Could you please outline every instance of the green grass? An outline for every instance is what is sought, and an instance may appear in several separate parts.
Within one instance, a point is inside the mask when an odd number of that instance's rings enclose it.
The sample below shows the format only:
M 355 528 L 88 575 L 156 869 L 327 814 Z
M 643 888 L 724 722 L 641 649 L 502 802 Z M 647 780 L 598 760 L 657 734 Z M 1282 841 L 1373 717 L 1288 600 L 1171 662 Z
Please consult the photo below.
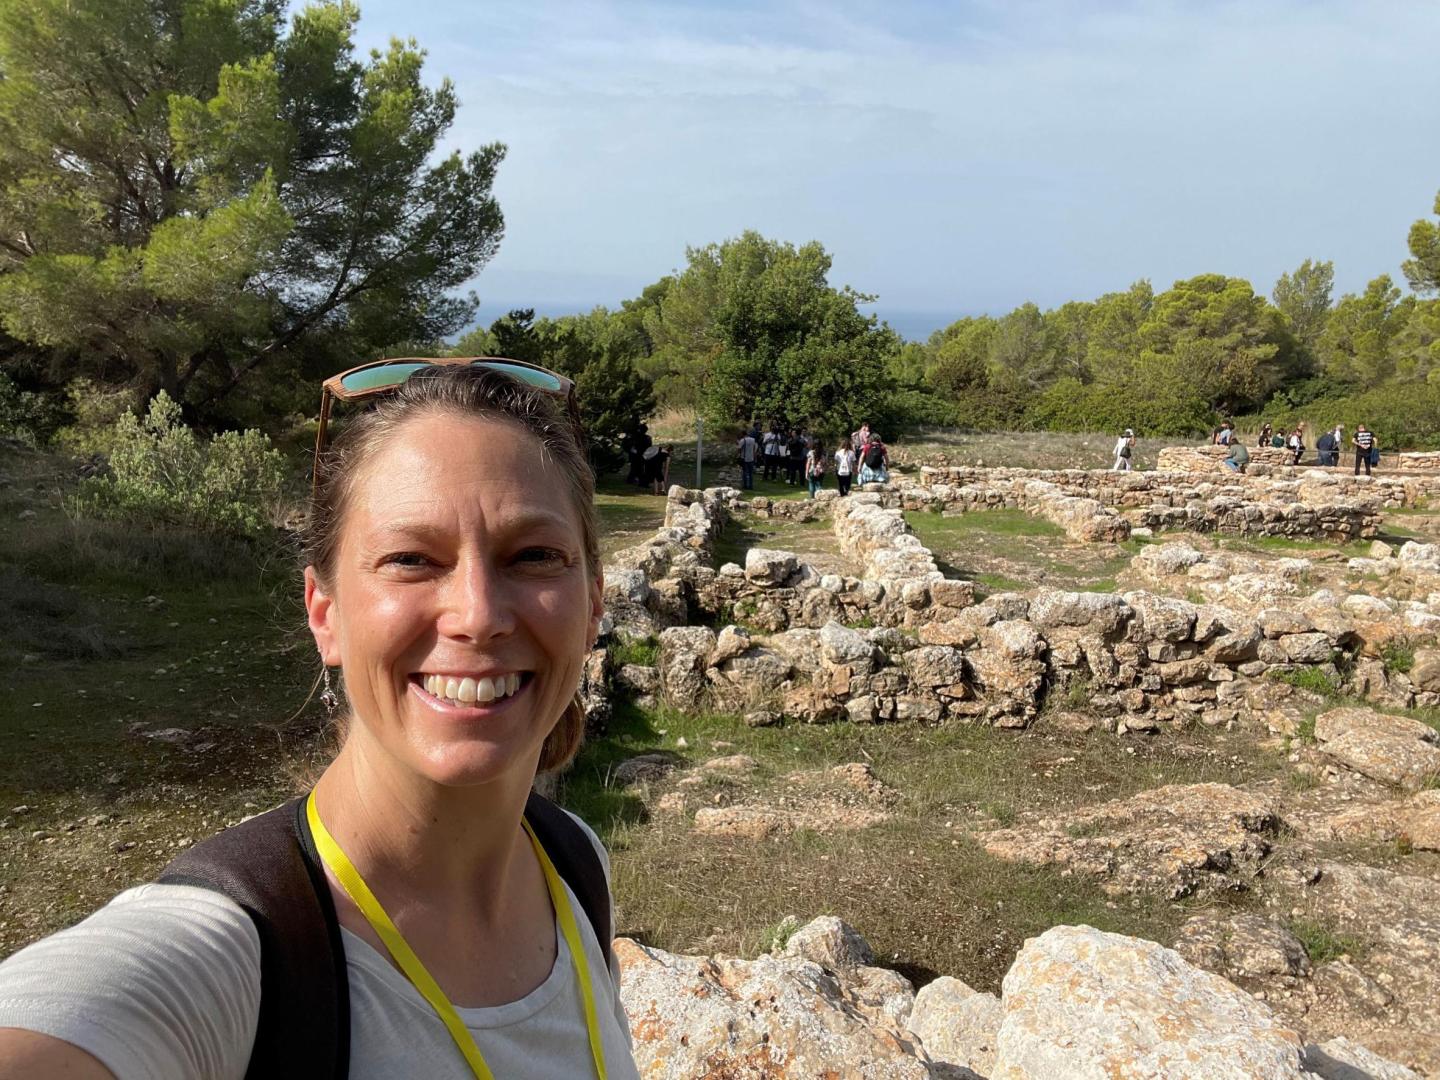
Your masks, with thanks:
M 745 515 L 732 519 L 712 542 L 712 561 L 717 568 L 730 561 L 743 567 L 747 550 L 756 547 L 792 550 L 803 556 L 816 553 L 834 554 L 838 549 L 831 520 L 826 514 L 810 522 L 798 522 L 787 519 L 765 518 Z
M 616 668 L 629 664 L 644 666 L 655 666 L 659 657 L 659 643 L 654 637 L 618 642 L 610 648 L 611 659 Z
M 1328 672 L 1319 667 L 1307 666 L 1285 670 L 1273 670 L 1269 673 L 1271 678 L 1300 689 L 1322 695 L 1328 699 L 1336 696 L 1339 689 Z
M 1385 643 L 1381 648 L 1381 657 L 1384 668 L 1387 674 L 1400 673 L 1407 673 L 1413 668 L 1415 661 L 1415 650 L 1413 645 L 1407 641 L 1398 640 Z
M 1064 530 L 1047 520 L 1016 510 L 999 510 L 970 511 L 950 516 L 932 512 L 906 512 L 905 517 L 912 529 L 925 545 L 933 549 L 937 547 L 954 548 L 964 546 L 969 542 L 985 542 L 992 537 L 1064 537 Z
M 1366 950 L 1365 942 L 1355 937 L 1338 933 L 1319 923 L 1305 918 L 1293 918 L 1288 925 L 1289 930 L 1301 943 L 1314 967 L 1346 955 L 1355 958 L 1362 957 Z

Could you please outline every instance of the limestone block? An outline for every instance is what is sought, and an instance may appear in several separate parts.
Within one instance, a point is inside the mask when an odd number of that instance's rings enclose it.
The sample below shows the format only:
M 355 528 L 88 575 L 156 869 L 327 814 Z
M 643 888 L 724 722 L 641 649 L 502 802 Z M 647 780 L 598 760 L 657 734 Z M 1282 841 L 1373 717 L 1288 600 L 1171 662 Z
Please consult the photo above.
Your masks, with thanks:
M 1107 1080 L 1116 1076 L 1172 1080 L 1302 1080 L 1301 1044 L 1296 1034 L 1280 1024 L 1266 1006 L 1222 978 L 1191 966 L 1176 952 L 1147 941 L 1105 933 L 1086 926 L 1060 926 L 1028 941 L 1003 981 L 1004 1016 L 998 1036 L 997 1062 L 990 1080 Z
M 1338 762 L 1367 776 L 1414 790 L 1440 774 L 1440 737 L 1433 728 L 1413 719 L 1380 713 L 1367 708 L 1348 707 L 1334 709 L 1320 715 L 1316 720 L 1315 735 L 1321 751 Z
M 808 960 L 832 971 L 849 969 L 872 964 L 874 960 L 873 950 L 863 936 L 851 926 L 835 916 L 820 916 L 796 930 L 789 939 L 781 955 L 787 957 Z
M 996 1042 L 1003 1015 L 1001 1000 L 995 995 L 976 991 L 959 979 L 943 976 L 928 984 L 916 993 L 908 1022 L 908 1030 L 920 1038 L 927 1053 L 934 1062 L 970 1070 L 983 1076 L 988 1076 L 994 1066 Z
M 1185 601 L 1168 598 L 1145 592 L 1126 592 L 1122 599 L 1135 611 L 1136 617 L 1131 624 L 1131 636 L 1136 639 L 1166 642 L 1181 642 L 1187 640 L 1196 626 L 1197 616 L 1197 607 Z
M 751 548 L 746 552 L 745 575 L 747 579 L 760 585 L 783 585 L 799 571 L 801 560 L 799 556 L 792 552 L 760 548 Z
M 1183 925 L 1177 937 L 1175 948 L 1185 959 L 1199 967 L 1231 979 L 1256 979 L 1268 976 L 1305 977 L 1311 973 L 1310 960 L 1301 942 L 1283 926 L 1261 915 L 1245 914 L 1228 917 L 1209 914 L 1194 916 Z
M 1062 627 L 1082 627 L 1099 634 L 1113 633 L 1125 624 L 1132 611 L 1121 597 L 1111 593 L 1071 592 L 1046 589 L 1039 592 L 1030 602 L 1029 619 L 1042 629 Z

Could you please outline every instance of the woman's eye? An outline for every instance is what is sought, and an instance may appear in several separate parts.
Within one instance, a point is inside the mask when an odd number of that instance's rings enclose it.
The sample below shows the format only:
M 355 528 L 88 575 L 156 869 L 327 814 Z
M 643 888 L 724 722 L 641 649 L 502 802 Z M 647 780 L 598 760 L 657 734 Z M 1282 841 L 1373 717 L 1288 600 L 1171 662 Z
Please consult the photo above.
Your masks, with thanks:
M 524 548 L 517 557 L 518 563 L 542 566 L 558 566 L 565 565 L 568 561 L 565 553 L 557 549 L 542 547 Z
M 421 567 L 428 565 L 429 561 L 424 555 L 414 552 L 398 552 L 385 557 L 383 562 L 388 565 L 394 565 L 404 567 Z

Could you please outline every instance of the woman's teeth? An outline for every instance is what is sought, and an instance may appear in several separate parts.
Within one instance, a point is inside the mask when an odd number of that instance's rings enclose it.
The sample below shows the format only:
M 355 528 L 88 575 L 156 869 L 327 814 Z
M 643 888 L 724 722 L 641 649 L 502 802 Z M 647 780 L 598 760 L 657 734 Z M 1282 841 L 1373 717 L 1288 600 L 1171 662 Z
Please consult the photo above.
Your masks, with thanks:
M 437 675 L 424 675 L 422 683 L 425 690 L 436 697 L 457 704 L 487 704 L 514 694 L 518 691 L 522 680 L 518 672 L 506 675 L 480 678 L 465 677 L 460 678 Z

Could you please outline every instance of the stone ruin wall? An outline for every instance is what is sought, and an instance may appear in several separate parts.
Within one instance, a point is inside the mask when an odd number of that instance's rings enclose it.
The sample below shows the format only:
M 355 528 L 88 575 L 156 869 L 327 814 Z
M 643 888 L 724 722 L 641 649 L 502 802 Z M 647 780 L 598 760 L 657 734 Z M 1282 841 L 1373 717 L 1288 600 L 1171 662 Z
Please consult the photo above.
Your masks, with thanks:
M 893 485 L 895 496 L 906 508 L 958 512 L 976 509 L 1015 508 L 1042 515 L 1062 526 L 1074 540 L 1119 540 L 1128 535 L 1131 527 L 1350 540 L 1373 536 L 1379 529 L 1382 509 L 1413 506 L 1421 499 L 1440 493 L 1440 477 L 1371 479 L 1337 476 L 1328 471 L 1299 477 L 1197 476 L 1190 474 L 1080 470 L 1034 470 L 953 467 L 921 469 L 917 476 L 901 478 Z
M 1226 472 L 1223 462 L 1229 451 L 1223 446 L 1201 445 L 1162 448 L 1157 455 L 1157 470 L 1196 473 Z M 1315 467 L 1313 463 L 1314 447 L 1306 447 L 1304 465 L 1293 466 L 1293 451 L 1270 447 L 1254 447 L 1246 445 L 1250 455 L 1250 472 L 1262 474 L 1274 470 L 1302 470 Z M 1382 461 L 1387 472 L 1440 472 L 1440 452 L 1388 452 L 1382 447 Z M 1338 468 L 1353 467 L 1353 448 L 1343 448 Z
M 903 519 L 904 497 L 888 491 L 809 501 L 744 500 L 735 489 L 690 490 L 671 488 L 665 525 L 651 540 L 619 553 L 607 571 L 607 631 L 612 639 L 659 638 L 658 665 L 609 671 L 601 649 L 590 673 L 591 697 L 609 677 L 634 693 L 691 709 L 709 703 L 744 713 L 752 723 L 776 723 L 782 715 L 810 722 L 961 721 L 1023 728 L 1050 702 L 1079 704 L 1115 731 L 1151 730 L 1164 723 L 1228 724 L 1262 704 L 1270 672 L 1316 665 L 1338 681 L 1344 671 L 1366 671 L 1358 658 L 1395 634 L 1371 612 L 1355 619 L 1335 605 L 1304 606 L 1283 596 L 1263 594 L 1244 611 L 1218 603 L 1194 603 L 1138 590 L 1121 595 L 1041 589 L 1031 594 L 1003 593 L 975 603 L 973 582 L 947 580 Z M 738 511 L 805 521 L 829 516 L 840 548 L 859 574 L 821 574 L 794 553 L 752 547 L 744 565 L 711 566 L 711 542 Z M 1440 704 L 1440 679 L 1403 689 L 1407 704 Z M 1163 565 L 1182 544 L 1145 549 L 1155 576 L 1185 568 Z M 1405 630 L 1410 639 L 1433 637 L 1440 616 L 1424 615 Z M 1407 544 L 1421 553 L 1413 561 L 1440 570 L 1440 552 Z

